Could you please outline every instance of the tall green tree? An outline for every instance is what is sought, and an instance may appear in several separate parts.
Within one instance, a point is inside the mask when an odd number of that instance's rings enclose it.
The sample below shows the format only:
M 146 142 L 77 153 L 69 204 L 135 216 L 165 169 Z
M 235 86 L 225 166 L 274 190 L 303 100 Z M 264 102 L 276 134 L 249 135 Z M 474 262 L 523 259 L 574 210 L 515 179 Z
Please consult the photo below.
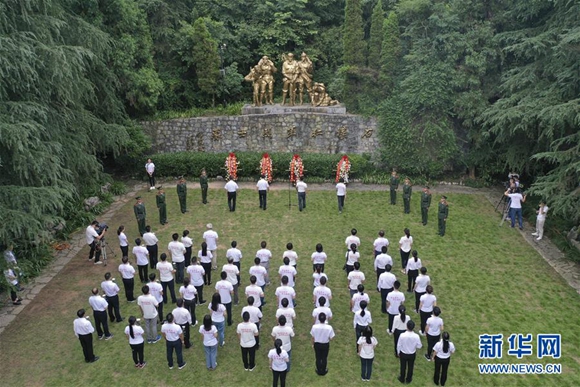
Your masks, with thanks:
M 389 12 L 388 17 L 384 21 L 382 31 L 383 37 L 381 42 L 380 59 L 380 73 L 379 78 L 381 87 L 388 93 L 393 86 L 395 73 L 399 64 L 402 49 L 400 40 L 399 23 L 397 14 L 394 12 Z
M 345 7 L 345 17 L 343 29 L 343 61 L 344 65 L 354 67 L 364 67 L 366 63 L 365 47 L 362 14 L 361 0 L 346 0 Z
M 83 21 L 68 8 L 72 2 L 56 0 L 49 1 L 35 0 L 28 1 L 6 0 L 0 4 L 0 110 L 0 160 L 3 170 L 0 179 L 4 194 L 0 196 L 0 211 L 2 218 L 0 225 L 0 242 L 13 243 L 22 250 L 33 250 L 50 237 L 49 228 L 62 220 L 65 204 L 76 199 L 81 188 L 97 185 L 102 175 L 102 167 L 95 155 L 105 153 L 119 154 L 129 139 L 123 105 L 117 97 L 115 87 L 117 79 L 107 66 L 112 43 L 106 34 Z
M 382 0 L 378 0 L 373 10 L 371 22 L 368 53 L 368 67 L 377 71 L 379 71 L 381 67 L 381 53 L 383 42 L 383 25 L 385 20 L 383 7 L 382 6 Z

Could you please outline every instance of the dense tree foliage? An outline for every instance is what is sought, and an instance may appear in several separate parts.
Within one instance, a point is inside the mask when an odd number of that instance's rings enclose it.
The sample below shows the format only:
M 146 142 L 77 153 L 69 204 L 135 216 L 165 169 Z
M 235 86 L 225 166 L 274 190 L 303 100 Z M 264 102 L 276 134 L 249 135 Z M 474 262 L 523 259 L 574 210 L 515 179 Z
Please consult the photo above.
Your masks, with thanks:
M 119 90 L 115 88 L 119 83 L 109 67 L 112 44 L 107 34 L 82 20 L 66 7 L 71 2 L 9 0 L 0 3 L 0 157 L 2 170 L 0 181 L 4 193 L 0 198 L 0 243 L 15 243 L 20 249 L 31 250 L 49 237 L 49 229 L 60 222 L 65 206 L 76 198 L 79 191 L 98 184 L 102 173 L 96 154 L 118 154 L 129 142 L 129 134 L 124 124 L 126 120 L 122 102 L 117 97 Z

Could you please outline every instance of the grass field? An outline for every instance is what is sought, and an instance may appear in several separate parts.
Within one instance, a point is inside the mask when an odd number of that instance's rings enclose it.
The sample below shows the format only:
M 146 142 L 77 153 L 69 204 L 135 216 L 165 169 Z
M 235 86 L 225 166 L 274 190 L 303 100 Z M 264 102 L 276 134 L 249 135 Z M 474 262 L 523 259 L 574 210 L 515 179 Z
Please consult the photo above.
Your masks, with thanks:
M 288 193 L 284 190 L 270 192 L 267 212 L 259 210 L 257 192 L 248 190 L 239 192 L 237 212 L 228 212 L 224 191 L 210 190 L 209 205 L 201 206 L 199 190 L 189 189 L 188 213 L 182 215 L 179 211 L 175 189 L 168 189 L 168 224 L 160 227 L 153 193 L 142 192 L 148 211 L 148 220 L 160 240 L 160 251 L 169 242 L 171 233 L 189 229 L 197 252 L 206 223 L 211 222 L 220 236 L 218 258 L 220 268 L 231 240 L 235 239 L 244 255 L 242 262 L 242 288 L 248 284 L 248 269 L 261 240 L 266 240 L 274 256 L 270 271 L 279 266 L 286 243 L 292 241 L 299 255 L 297 287 L 297 317 L 292 355 L 292 370 L 287 380 L 289 386 L 360 385 L 360 362 L 354 349 L 355 339 L 345 274 L 342 270 L 345 249 L 344 240 L 352 227 L 357 228 L 361 239 L 361 268 L 366 275 L 375 335 L 378 340 L 371 385 L 398 385 L 399 361 L 394 357 L 392 337 L 386 334 L 387 317 L 380 314 L 380 296 L 373 290 L 372 245 L 379 229 L 385 229 L 398 278 L 402 279 L 398 242 L 406 226 L 410 229 L 423 264 L 428 268 L 445 324 L 457 349 L 450 366 L 448 385 L 547 386 L 580 386 L 579 320 L 580 298 L 513 229 L 498 227 L 498 216 L 489 202 L 480 195 L 449 194 L 450 212 L 446 237 L 437 236 L 436 197 L 431 209 L 429 225 L 421 226 L 418 193 L 413 196 L 411 215 L 403 215 L 402 204 L 390 206 L 385 192 L 349 192 L 344 213 L 338 215 L 334 191 L 309 192 L 306 211 L 299 213 L 297 207 L 288 208 Z M 115 337 L 109 341 L 95 341 L 95 353 L 102 358 L 94 364 L 84 364 L 81 348 L 71 329 L 76 310 L 83 307 L 89 310 L 88 299 L 91 287 L 99 285 L 106 271 L 116 272 L 120 257 L 116 234 L 111 232 L 107 239 L 118 255 L 105 267 L 87 263 L 88 247 L 66 266 L 0 336 L 0 363 L 2 367 L 2 386 L 122 385 L 265 386 L 273 383 L 266 356 L 271 347 L 270 332 L 275 323 L 275 284 L 267 288 L 261 335 L 263 344 L 257 355 L 257 369 L 253 372 L 244 372 L 234 326 L 226 328 L 226 346 L 218 349 L 218 368 L 214 373 L 206 370 L 200 335 L 192 328 L 193 347 L 183 352 L 188 365 L 182 370 L 169 370 L 166 363 L 164 342 L 145 346 L 146 369 L 134 369 L 128 343 L 123 334 L 127 317 L 139 314 L 137 305 L 121 300 L 121 312 L 126 321 L 109 327 Z M 332 309 L 335 316 L 332 323 L 337 336 L 331 344 L 328 375 L 320 377 L 314 373 L 314 353 L 310 345 L 312 283 L 310 257 L 317 243 L 322 243 L 329 257 L 326 269 L 333 292 Z M 479 375 L 477 363 L 562 363 L 562 375 Z M 504 333 L 503 359 L 479 361 L 478 335 L 486 333 Z M 560 333 L 562 337 L 562 359 L 537 359 L 535 335 L 541 333 Z M 533 333 L 534 354 L 520 359 L 507 355 L 507 337 L 513 333 Z M 432 385 L 433 365 L 418 355 L 415 366 L 414 386 Z M 131 202 L 118 215 L 110 231 L 124 223 L 130 241 L 138 235 Z M 240 321 L 241 305 L 233 308 L 235 324 Z M 419 316 L 411 312 L 412 319 L 418 323 Z M 197 316 L 200 321 L 203 313 L 198 307 Z M 406 309 L 411 310 L 411 294 Z

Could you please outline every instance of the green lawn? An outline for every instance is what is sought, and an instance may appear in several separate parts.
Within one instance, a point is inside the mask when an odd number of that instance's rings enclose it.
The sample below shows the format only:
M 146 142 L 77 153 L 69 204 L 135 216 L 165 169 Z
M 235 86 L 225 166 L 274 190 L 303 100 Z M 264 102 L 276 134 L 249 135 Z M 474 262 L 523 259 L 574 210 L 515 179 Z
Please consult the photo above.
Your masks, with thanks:
M 374 329 L 378 342 L 371 385 L 397 385 L 399 364 L 393 353 L 392 337 L 386 335 L 387 317 L 380 314 L 380 296 L 373 290 L 372 243 L 379 229 L 384 229 L 391 244 L 390 252 L 395 262 L 397 276 L 401 279 L 398 243 L 405 227 L 410 228 L 420 257 L 428 268 L 445 324 L 457 349 L 450 366 L 448 385 L 520 385 L 579 386 L 580 381 L 578 317 L 580 313 L 579 297 L 520 236 L 516 230 L 498 227 L 498 215 L 487 200 L 477 195 L 449 195 L 450 211 L 447 234 L 443 239 L 437 235 L 436 198 L 427 227 L 420 225 L 419 194 L 413 196 L 411 215 L 403 215 L 402 203 L 390 207 L 386 192 L 349 192 L 344 213 L 338 215 L 334 191 L 310 192 L 307 198 L 307 209 L 301 214 L 295 206 L 288 210 L 288 194 L 285 190 L 270 192 L 268 211 L 259 210 L 257 192 L 248 190 L 239 193 L 237 211 L 231 214 L 227 209 L 224 190 L 210 190 L 209 205 L 201 206 L 199 190 L 189 189 L 189 213 L 181 215 L 174 188 L 168 191 L 168 226 L 159 226 L 154 193 L 143 192 L 148 211 L 148 220 L 165 248 L 172 233 L 189 229 L 197 252 L 206 223 L 211 222 L 220 236 L 218 256 L 221 268 L 229 242 L 235 239 L 243 253 L 242 274 L 243 287 L 248 284 L 248 269 L 261 240 L 266 240 L 275 258 L 271 266 L 277 269 L 287 242 L 292 241 L 299 255 L 297 288 L 298 300 L 292 370 L 287 379 L 289 385 L 304 386 L 352 385 L 360 383 L 360 362 L 354 350 L 354 332 L 345 275 L 342 269 L 345 249 L 344 240 L 352 227 L 358 228 L 362 243 L 362 269 L 366 274 Z M 118 256 L 106 268 L 87 263 L 87 248 L 54 279 L 0 336 L 0 363 L 3 369 L 2 385 L 183 385 L 262 386 L 271 384 L 266 355 L 271 346 L 270 334 L 275 322 L 275 285 L 267 288 L 262 329 L 262 347 L 257 354 L 257 369 L 253 372 L 244 372 L 234 327 L 226 328 L 226 346 L 218 350 L 218 370 L 207 372 L 199 333 L 193 333 L 194 347 L 183 353 L 188 366 L 180 371 L 167 369 L 164 342 L 145 346 L 146 368 L 141 371 L 133 367 L 129 345 L 123 334 L 125 323 L 112 325 L 113 341 L 95 341 L 95 352 L 102 360 L 85 365 L 78 340 L 73 335 L 72 324 L 77 309 L 88 306 L 90 288 L 99 285 L 106 270 L 115 271 L 120 259 L 116 235 L 112 233 L 107 238 Z M 335 316 L 332 322 L 337 336 L 331 344 L 328 375 L 319 378 L 314 371 L 314 353 L 310 346 L 312 282 L 310 256 L 319 241 L 330 258 L 326 270 L 334 296 L 332 307 Z M 562 375 L 492 376 L 478 374 L 478 336 L 485 333 L 503 333 L 505 339 L 512 333 L 534 334 L 534 354 L 521 360 L 507 354 L 507 342 L 504 338 L 503 360 L 480 361 L 487 363 L 561 363 Z M 560 333 L 562 337 L 562 356 L 559 360 L 535 358 L 537 333 Z M 413 385 L 432 385 L 433 364 L 417 356 Z M 124 223 L 130 241 L 138 235 L 131 202 L 119 214 L 111 229 Z M 138 313 L 137 305 L 121 301 L 122 317 Z M 240 307 L 234 307 L 235 322 L 239 322 Z M 418 315 L 412 314 L 413 320 L 419 323 Z M 198 307 L 198 320 L 204 315 Z

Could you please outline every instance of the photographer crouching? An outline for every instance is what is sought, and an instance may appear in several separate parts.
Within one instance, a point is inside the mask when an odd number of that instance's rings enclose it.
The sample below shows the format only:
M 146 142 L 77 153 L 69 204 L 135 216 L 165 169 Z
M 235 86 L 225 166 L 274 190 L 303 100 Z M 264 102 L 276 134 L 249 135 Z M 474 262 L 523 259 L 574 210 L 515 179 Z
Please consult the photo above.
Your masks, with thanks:
M 100 260 L 101 252 L 101 248 L 100 241 L 104 236 L 109 226 L 104 225 L 100 225 L 98 221 L 94 220 L 86 229 L 86 241 L 90 248 L 89 257 L 89 261 L 94 259 L 94 264 L 96 265 L 103 264 Z
M 505 191 L 504 195 L 509 197 L 509 214 L 511 221 L 511 227 L 514 228 L 515 226 L 516 217 L 517 217 L 520 230 L 523 230 L 522 205 L 526 199 L 526 194 L 522 195 L 520 187 L 517 185 L 513 185 Z

